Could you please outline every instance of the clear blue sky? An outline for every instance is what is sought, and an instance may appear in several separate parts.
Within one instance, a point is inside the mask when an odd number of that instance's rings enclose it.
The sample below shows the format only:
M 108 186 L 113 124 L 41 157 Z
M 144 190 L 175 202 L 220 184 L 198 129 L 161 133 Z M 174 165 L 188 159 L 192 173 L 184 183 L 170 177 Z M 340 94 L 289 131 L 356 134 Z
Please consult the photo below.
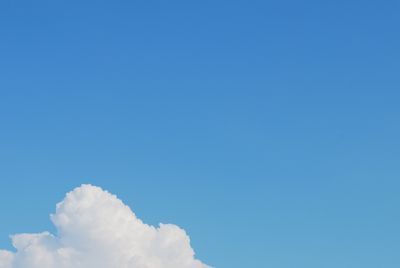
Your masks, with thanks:
M 117 194 L 146 222 L 154 224 L 161 222 L 175 223 L 186 229 L 192 238 L 193 246 L 201 260 L 218 268 L 391 268 L 400 267 L 400 139 L 400 36 L 400 1 L 108 1 L 38 0 L 34 1 L 2 0 L 0 7 L 0 248 L 10 248 L 8 237 L 11 233 L 53 230 L 48 216 L 66 192 L 83 183 L 93 183 Z

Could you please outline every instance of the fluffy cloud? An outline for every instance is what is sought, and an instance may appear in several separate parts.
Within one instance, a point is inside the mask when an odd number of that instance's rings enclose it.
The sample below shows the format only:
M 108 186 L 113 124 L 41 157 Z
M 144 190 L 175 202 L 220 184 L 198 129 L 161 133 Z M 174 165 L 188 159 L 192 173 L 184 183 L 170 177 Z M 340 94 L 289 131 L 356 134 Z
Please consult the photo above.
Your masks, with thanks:
M 185 231 L 175 225 L 167 224 L 161 224 L 157 228 L 146 224 L 136 217 L 129 207 L 125 205 L 116 197 L 98 187 L 87 185 L 82 185 L 66 195 L 65 199 L 57 205 L 56 213 L 50 216 L 58 231 L 56 236 L 46 232 L 35 234 L 19 234 L 12 236 L 12 242 L 17 252 L 0 250 L 0 268 L 211 268 L 194 258 L 194 252 L 190 245 L 190 240 Z

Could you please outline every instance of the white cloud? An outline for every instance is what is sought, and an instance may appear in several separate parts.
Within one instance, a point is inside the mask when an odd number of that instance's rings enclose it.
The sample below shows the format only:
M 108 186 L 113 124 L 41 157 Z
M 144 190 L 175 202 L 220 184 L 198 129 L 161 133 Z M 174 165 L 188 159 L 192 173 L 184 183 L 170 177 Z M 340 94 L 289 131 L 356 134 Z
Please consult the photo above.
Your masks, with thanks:
M 58 231 L 57 236 L 46 232 L 35 234 L 20 234 L 12 236 L 12 242 L 17 252 L 0 251 L 0 268 L 211 268 L 194 258 L 194 252 L 190 245 L 190 240 L 185 231 L 175 225 L 167 224 L 161 224 L 158 228 L 145 224 L 139 219 L 135 215 L 128 206 L 124 205 L 117 197 L 97 187 L 89 185 L 83 185 L 69 193 L 63 201 L 57 205 L 56 213 L 50 216 Z

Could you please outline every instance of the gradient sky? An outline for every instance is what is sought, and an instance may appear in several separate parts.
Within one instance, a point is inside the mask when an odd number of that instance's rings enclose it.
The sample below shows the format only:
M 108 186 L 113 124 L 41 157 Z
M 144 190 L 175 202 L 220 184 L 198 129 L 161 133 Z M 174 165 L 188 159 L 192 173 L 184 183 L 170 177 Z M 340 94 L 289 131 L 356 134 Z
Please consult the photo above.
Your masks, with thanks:
M 219 268 L 394 268 L 400 266 L 400 139 L 400 16 L 400 1 L 146 1 L 2 0 L 0 7 L 0 248 L 10 248 L 8 234 L 54 230 L 48 216 L 66 192 L 83 183 L 92 183 L 115 193 L 147 223 L 174 223 L 186 229 L 192 239 L 192 244 L 200 260 Z

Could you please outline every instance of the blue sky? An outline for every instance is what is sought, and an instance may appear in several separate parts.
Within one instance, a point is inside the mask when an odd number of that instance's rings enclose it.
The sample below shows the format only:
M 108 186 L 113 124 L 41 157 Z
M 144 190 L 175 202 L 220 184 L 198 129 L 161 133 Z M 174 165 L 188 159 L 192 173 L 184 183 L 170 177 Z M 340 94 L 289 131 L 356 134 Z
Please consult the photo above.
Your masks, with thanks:
M 216 267 L 328 268 L 349 267 L 353 268 L 400 267 L 399 196 L 400 126 L 400 75 L 399 1 L 187 1 L 4 1 L 0 2 L 0 212 L 0 248 L 10 248 L 8 234 L 53 230 L 48 216 L 67 191 L 85 182 L 98 185 L 116 194 L 147 222 L 154 224 L 161 222 L 174 223 L 186 229 L 199 259 Z

